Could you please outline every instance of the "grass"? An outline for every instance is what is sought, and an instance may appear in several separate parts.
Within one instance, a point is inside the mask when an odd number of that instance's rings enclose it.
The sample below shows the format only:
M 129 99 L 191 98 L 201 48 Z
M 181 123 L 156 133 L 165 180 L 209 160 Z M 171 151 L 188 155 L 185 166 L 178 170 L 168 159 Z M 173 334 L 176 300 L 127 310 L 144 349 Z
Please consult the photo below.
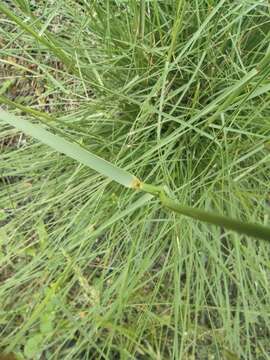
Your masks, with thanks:
M 9 3 L 0 2 L 1 79 L 0 94 L 10 101 L 3 106 L 17 114 L 44 120 L 52 132 L 81 144 L 88 150 L 149 183 L 166 184 L 182 203 L 227 215 L 246 221 L 269 225 L 269 142 L 270 138 L 269 103 L 269 5 L 263 1 L 226 2 L 200 1 L 103 1 L 39 2 L 35 9 L 27 0 Z M 269 244 L 265 243 L 165 211 L 156 200 L 113 183 L 83 166 L 1 122 L 1 173 L 0 198 L 1 210 L 0 247 L 1 251 L 0 324 L 2 350 L 15 353 L 18 358 L 111 359 L 269 359 Z
M 17 130 L 21 130 L 25 135 L 29 135 L 47 145 L 53 149 L 76 160 L 81 164 L 86 165 L 100 174 L 128 188 L 131 188 L 136 191 L 143 191 L 157 197 L 163 206 L 175 212 L 192 218 L 198 220 L 206 222 L 212 225 L 216 225 L 227 230 L 233 230 L 241 234 L 261 239 L 261 240 L 270 241 L 270 227 L 265 226 L 258 224 L 253 224 L 241 221 L 192 207 L 185 206 L 172 199 L 173 195 L 170 190 L 166 186 L 147 184 L 125 170 L 120 168 L 100 157 L 90 152 L 79 144 L 68 141 L 62 136 L 55 135 L 48 131 L 42 126 L 34 124 L 27 120 L 22 119 L 0 109 L 0 119 L 8 124 L 14 126 Z M 5 104 L 13 104 L 10 100 L 3 98 Z M 42 114 L 35 111 L 34 114 L 37 115 Z M 33 113 L 33 110 L 28 109 L 28 112 Z M 16 107 L 23 108 L 16 103 Z M 42 118 L 48 117 L 43 115 Z

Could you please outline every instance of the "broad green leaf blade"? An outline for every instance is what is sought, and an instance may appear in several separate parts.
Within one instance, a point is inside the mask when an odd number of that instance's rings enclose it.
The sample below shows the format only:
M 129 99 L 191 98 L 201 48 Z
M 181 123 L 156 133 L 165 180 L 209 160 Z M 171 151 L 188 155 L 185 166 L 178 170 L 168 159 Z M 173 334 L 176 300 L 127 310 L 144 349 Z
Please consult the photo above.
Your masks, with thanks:
M 35 138 L 43 143 L 64 154 L 91 168 L 101 174 L 113 180 L 126 187 L 136 187 L 139 182 L 137 178 L 128 172 L 118 167 L 74 143 L 72 143 L 59 136 L 55 135 L 44 129 L 41 125 L 33 124 L 30 122 L 0 109 L 0 120 L 1 120 L 11 125 L 29 135 Z

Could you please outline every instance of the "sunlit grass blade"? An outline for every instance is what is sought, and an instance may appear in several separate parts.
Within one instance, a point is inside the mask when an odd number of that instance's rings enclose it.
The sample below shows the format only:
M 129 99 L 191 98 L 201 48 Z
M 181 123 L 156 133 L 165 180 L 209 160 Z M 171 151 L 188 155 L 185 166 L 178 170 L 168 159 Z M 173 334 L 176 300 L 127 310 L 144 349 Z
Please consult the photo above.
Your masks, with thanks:
M 86 150 L 77 144 L 72 143 L 59 136 L 53 134 L 46 130 L 41 126 L 30 122 L 16 116 L 0 109 L 0 120 L 1 120 L 11 125 L 58 151 L 78 161 L 83 164 L 88 166 L 94 170 L 126 187 L 134 187 L 138 181 L 136 177 L 126 171 L 121 169 L 96 155 Z

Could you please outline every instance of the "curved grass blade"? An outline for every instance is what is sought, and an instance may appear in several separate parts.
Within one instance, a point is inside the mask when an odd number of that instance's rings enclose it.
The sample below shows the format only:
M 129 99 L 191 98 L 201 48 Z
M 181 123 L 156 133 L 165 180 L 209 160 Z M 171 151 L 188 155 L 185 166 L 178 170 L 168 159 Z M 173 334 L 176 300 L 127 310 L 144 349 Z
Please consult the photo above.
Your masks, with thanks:
M 83 148 L 77 144 L 70 142 L 59 136 L 53 134 L 46 130 L 40 125 L 32 123 L 0 109 L 0 120 L 1 120 L 11 125 L 29 135 L 35 138 L 43 143 L 89 167 L 101 174 L 113 180 L 126 187 L 133 188 L 139 183 L 139 180 L 134 176 L 125 170 L 118 167 Z

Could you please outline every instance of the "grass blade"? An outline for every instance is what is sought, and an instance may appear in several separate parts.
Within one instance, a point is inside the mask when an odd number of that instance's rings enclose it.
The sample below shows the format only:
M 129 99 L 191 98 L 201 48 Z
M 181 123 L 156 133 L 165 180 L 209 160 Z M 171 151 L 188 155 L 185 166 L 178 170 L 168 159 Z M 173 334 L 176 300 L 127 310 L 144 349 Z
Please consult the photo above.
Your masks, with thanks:
M 165 195 L 165 193 L 161 187 L 141 183 L 135 176 L 103 159 L 83 148 L 77 144 L 72 143 L 60 137 L 49 132 L 39 125 L 34 124 L 4 111 L 0 109 L 0 120 L 1 120 L 13 126 L 48 145 L 54 149 L 78 161 L 83 164 L 88 166 L 103 175 L 111 179 L 128 188 L 141 189 L 146 192 L 160 197 L 161 202 L 163 206 L 168 208 L 173 211 L 200 221 L 223 227 L 237 232 L 243 234 L 270 241 L 270 228 L 258 224 L 244 223 L 240 221 L 195 208 L 180 205 Z
M 51 50 L 68 68 L 73 68 L 74 70 L 74 65 L 73 61 L 69 58 L 65 52 L 65 51 L 58 47 L 53 43 L 43 36 L 37 33 L 34 29 L 34 28 L 29 25 L 24 21 L 17 16 L 16 16 L 14 12 L 12 11 L 2 3 L 0 3 L 0 11 L 6 15 L 9 19 L 13 21 L 21 28 L 26 32 L 30 34 L 33 38 L 44 46 Z
M 30 122 L 16 116 L 0 109 L 0 120 L 1 120 L 13 126 L 58 151 L 78 161 L 83 164 L 88 166 L 94 170 L 126 187 L 134 187 L 139 180 L 135 176 L 103 159 L 83 148 L 77 144 L 72 143 L 59 136 L 53 134 L 46 130 L 41 126 Z

